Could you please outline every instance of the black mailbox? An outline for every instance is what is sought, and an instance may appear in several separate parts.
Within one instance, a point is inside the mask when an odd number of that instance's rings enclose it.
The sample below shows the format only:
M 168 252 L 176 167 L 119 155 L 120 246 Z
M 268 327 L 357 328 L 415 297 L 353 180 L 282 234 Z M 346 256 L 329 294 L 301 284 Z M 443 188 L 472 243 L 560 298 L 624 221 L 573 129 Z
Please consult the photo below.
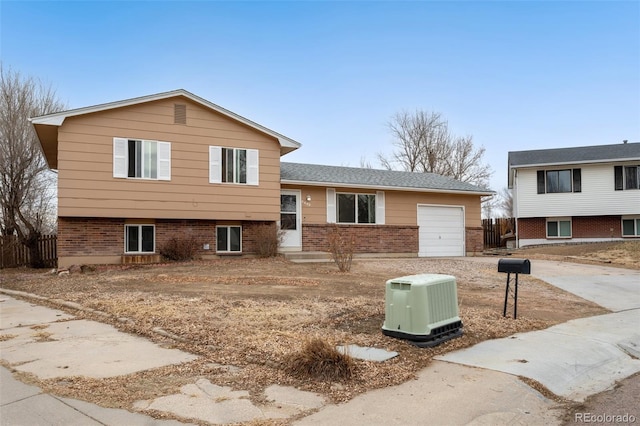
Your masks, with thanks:
M 511 273 L 515 273 L 530 274 L 530 261 L 527 259 L 519 259 L 512 258 L 508 259 L 500 259 L 498 263 L 498 272 Z

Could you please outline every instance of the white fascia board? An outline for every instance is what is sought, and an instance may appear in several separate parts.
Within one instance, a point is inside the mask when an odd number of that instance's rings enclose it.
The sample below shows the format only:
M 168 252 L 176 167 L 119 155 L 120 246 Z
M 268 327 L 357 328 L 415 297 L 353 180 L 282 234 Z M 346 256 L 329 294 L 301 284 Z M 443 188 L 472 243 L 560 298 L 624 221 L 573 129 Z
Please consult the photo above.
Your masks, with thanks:
M 324 182 L 298 181 L 287 180 L 281 180 L 281 184 L 291 185 L 312 186 L 335 188 L 355 188 L 379 190 L 394 191 L 426 192 L 433 193 L 462 194 L 466 195 L 491 196 L 495 195 L 496 191 L 474 191 L 452 190 L 442 189 L 424 188 L 406 187 L 384 186 L 377 185 L 355 184 L 344 183 Z
M 640 157 L 628 157 L 626 158 L 609 159 L 595 160 L 591 160 L 579 162 L 580 161 L 565 162 L 545 163 L 523 164 L 517 165 L 513 165 L 508 168 L 512 169 L 531 168 L 538 167 L 561 166 L 565 166 L 572 165 L 577 166 L 593 164 L 611 163 L 615 163 L 633 161 L 639 161 Z
M 113 102 L 55 113 L 47 115 L 31 118 L 30 121 L 34 124 L 39 124 L 61 126 L 67 117 L 77 116 L 112 109 L 124 107 L 152 101 L 160 100 L 178 96 L 183 96 L 197 103 L 244 124 L 259 131 L 277 139 L 281 146 L 297 149 L 302 146 L 300 143 L 250 120 L 189 92 L 183 89 L 178 90 Z

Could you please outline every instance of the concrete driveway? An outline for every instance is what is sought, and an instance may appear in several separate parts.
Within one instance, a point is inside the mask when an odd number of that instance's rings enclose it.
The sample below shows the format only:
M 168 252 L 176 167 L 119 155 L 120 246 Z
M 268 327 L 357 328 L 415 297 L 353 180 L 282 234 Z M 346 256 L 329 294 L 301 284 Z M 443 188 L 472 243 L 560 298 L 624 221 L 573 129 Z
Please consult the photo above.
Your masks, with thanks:
M 524 376 L 536 380 L 558 395 L 577 401 L 582 401 L 591 395 L 608 389 L 618 381 L 640 371 L 640 288 L 640 271 L 601 266 L 537 260 L 533 260 L 531 266 L 532 275 L 549 283 L 614 311 L 610 314 L 574 320 L 539 331 L 517 334 L 508 338 L 486 341 L 467 349 L 447 354 L 437 359 Z M 495 261 L 497 266 L 497 259 L 482 259 L 483 262 Z

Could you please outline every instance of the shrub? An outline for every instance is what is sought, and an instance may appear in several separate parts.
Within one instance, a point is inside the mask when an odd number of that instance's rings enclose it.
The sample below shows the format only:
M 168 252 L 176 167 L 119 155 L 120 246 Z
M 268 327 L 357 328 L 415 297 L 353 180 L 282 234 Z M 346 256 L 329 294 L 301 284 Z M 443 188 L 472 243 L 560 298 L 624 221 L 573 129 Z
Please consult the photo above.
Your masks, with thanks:
M 350 272 L 355 246 L 355 237 L 352 235 L 342 235 L 337 225 L 335 225 L 328 235 L 328 240 L 329 252 L 333 261 L 335 262 L 341 272 Z
M 283 238 L 283 231 L 279 229 L 275 224 L 260 224 L 256 226 L 255 233 L 256 252 L 259 257 L 267 258 L 276 256 L 278 254 L 278 250 Z
M 355 374 L 356 366 L 355 362 L 351 356 L 340 352 L 332 345 L 326 341 L 319 338 L 313 338 L 305 343 L 304 347 L 298 352 L 291 354 L 286 358 L 284 363 L 286 371 L 295 376 L 304 379 L 315 379 L 327 381 L 333 381 L 348 380 Z
M 169 260 L 180 261 L 193 260 L 195 257 L 198 250 L 199 246 L 194 236 L 190 235 L 189 236 L 173 237 L 166 242 L 160 249 L 160 254 Z

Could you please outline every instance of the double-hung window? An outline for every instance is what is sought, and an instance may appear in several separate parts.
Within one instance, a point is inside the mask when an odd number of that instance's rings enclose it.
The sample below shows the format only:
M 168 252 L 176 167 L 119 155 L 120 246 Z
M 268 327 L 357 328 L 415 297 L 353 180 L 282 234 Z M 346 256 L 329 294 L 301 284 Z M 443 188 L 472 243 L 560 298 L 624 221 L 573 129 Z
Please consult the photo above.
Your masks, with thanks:
M 570 218 L 551 218 L 547 220 L 546 224 L 547 232 L 547 238 L 571 238 L 572 234 L 572 226 Z
M 336 205 L 337 209 L 336 214 L 338 223 L 376 224 L 376 194 L 336 193 Z
M 562 193 L 581 192 L 581 169 L 566 169 L 564 170 L 539 170 L 537 173 L 537 194 L 552 193 Z
M 148 225 L 136 224 L 134 225 L 125 225 L 125 253 L 155 253 L 155 225 Z
M 640 236 L 640 217 L 622 217 L 622 236 L 627 237 Z
M 640 189 L 640 166 L 614 166 L 615 190 L 619 190 Z
M 242 230 L 241 226 L 216 226 L 216 251 L 220 253 L 238 253 L 242 251 Z
M 171 143 L 165 142 L 133 139 L 113 138 L 113 176 L 119 178 L 133 178 L 155 180 L 171 180 Z
M 258 185 L 259 173 L 259 159 L 258 150 L 235 148 L 230 148 L 214 146 L 209 146 L 209 183 L 230 183 L 250 185 Z

